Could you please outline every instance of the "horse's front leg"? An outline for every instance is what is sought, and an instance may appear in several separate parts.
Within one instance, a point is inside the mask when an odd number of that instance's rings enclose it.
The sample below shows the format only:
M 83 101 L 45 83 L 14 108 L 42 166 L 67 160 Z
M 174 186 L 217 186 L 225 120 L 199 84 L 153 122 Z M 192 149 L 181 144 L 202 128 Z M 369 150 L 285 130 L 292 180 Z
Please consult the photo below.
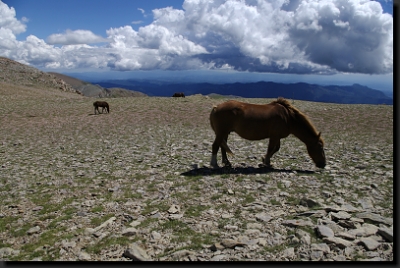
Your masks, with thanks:
M 270 159 L 273 155 L 274 154 L 280 149 L 280 139 L 278 139 L 270 138 L 269 144 L 268 147 L 267 154 L 265 155 L 265 159 L 263 156 L 262 160 L 263 164 L 269 167 L 271 166 L 270 163 Z

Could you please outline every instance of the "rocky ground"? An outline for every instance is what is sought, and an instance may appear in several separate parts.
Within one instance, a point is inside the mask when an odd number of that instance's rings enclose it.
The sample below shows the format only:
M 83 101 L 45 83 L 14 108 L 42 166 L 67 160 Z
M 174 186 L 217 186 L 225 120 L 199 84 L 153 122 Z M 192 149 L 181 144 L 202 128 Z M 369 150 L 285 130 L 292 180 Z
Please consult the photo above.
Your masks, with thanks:
M 209 125 L 208 117 L 212 106 L 226 100 L 195 96 L 177 99 L 152 97 L 107 99 L 110 105 L 110 114 L 95 115 L 92 104 L 95 99 L 65 92 L 45 92 L 31 88 L 1 85 L 0 108 L 0 260 L 13 260 L 72 261 L 79 260 L 102 261 L 130 261 L 135 260 L 180 261 L 393 261 L 393 106 L 377 105 L 345 105 L 296 101 L 294 105 L 308 115 L 325 140 L 326 169 L 317 169 L 307 153 L 305 145 L 293 136 L 283 139 L 280 151 L 270 160 L 274 169 L 260 168 L 261 159 L 267 148 L 267 140 L 252 142 L 231 134 L 228 143 L 235 154 L 231 161 L 233 168 L 209 169 L 209 164 L 214 134 Z M 268 103 L 270 99 L 239 99 L 255 103 Z

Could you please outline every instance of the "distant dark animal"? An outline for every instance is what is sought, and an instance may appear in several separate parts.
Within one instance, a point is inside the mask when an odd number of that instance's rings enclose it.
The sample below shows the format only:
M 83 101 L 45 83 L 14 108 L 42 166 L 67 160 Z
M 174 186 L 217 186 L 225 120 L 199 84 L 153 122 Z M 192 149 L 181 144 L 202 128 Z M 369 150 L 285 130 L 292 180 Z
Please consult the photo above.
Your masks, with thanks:
M 271 103 L 262 105 L 245 103 L 232 100 L 225 102 L 214 107 L 210 114 L 210 120 L 211 126 L 216 135 L 215 139 L 212 145 L 212 155 L 210 165 L 213 167 L 218 167 L 217 160 L 217 152 L 221 146 L 222 160 L 225 166 L 231 165 L 227 157 L 226 153 L 233 154 L 227 144 L 228 135 L 233 131 L 243 138 L 249 140 L 258 140 L 270 138 L 268 148 L 266 155 L 262 158 L 263 164 L 270 167 L 270 159 L 280 148 L 280 139 L 292 134 L 306 144 L 308 153 L 318 168 L 324 168 L 326 164 L 324 149 L 324 143 L 321 137 L 321 132 L 317 133 L 316 129 L 305 115 L 293 106 L 285 98 L 279 98 Z
M 174 93 L 172 97 L 181 97 L 185 98 L 185 96 L 183 92 L 178 92 L 180 93 L 176 92 L 178 93 Z
M 103 101 L 95 101 L 93 104 L 94 108 L 94 112 L 96 115 L 96 110 L 100 115 L 99 108 L 100 107 L 102 107 L 102 113 L 103 113 L 105 109 L 106 110 L 108 114 L 109 112 L 109 104 L 107 102 Z

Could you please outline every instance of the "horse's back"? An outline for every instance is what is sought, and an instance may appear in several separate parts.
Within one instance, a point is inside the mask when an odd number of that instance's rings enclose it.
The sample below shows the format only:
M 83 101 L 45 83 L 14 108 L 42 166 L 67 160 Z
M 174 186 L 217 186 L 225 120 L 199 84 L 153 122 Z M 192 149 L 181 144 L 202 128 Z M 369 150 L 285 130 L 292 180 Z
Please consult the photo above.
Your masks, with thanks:
M 235 100 L 231 100 L 220 104 L 213 108 L 210 117 L 211 124 L 215 132 L 215 130 L 225 133 L 235 132 L 240 136 L 246 139 L 253 140 L 257 140 L 267 138 L 273 136 L 287 136 L 289 133 L 289 128 L 287 122 L 287 110 L 282 106 L 273 102 L 268 104 L 255 104 L 240 102 Z

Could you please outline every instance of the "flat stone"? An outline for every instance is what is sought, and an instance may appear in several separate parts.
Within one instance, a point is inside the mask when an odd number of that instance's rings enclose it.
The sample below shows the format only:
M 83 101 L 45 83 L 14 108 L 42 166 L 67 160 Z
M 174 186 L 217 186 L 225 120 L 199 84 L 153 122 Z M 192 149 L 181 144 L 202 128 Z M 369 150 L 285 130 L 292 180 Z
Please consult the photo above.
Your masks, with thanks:
M 382 236 L 385 240 L 389 242 L 393 242 L 393 229 L 385 227 L 381 227 L 379 228 L 377 233 Z
M 338 224 L 341 226 L 345 228 L 352 229 L 357 229 L 357 226 L 355 222 L 348 220 L 340 220 L 339 219 Z
M 298 216 L 304 216 L 308 217 L 312 216 L 315 217 L 320 218 L 326 215 L 328 213 L 324 210 L 315 210 L 311 211 L 307 211 L 299 213 Z
M 351 218 L 351 215 L 348 213 L 344 211 L 341 211 L 337 212 L 338 213 L 333 212 L 330 214 L 333 219 L 336 220 L 346 220 Z
M 272 218 L 271 216 L 266 214 L 267 213 L 260 213 L 255 215 L 257 220 L 260 221 L 265 222 L 269 222 Z
M 373 250 L 377 249 L 380 245 L 381 244 L 377 241 L 371 238 L 367 237 L 365 238 L 361 238 L 360 240 L 360 244 L 361 244 L 368 250 Z
M 308 226 L 314 226 L 314 225 L 311 221 L 297 220 L 286 220 L 281 223 L 284 225 L 291 226 L 291 227 Z
M 223 254 L 219 255 L 216 255 L 211 258 L 210 261 L 220 261 L 228 258 L 230 256 Z
M 356 238 L 356 236 L 347 232 L 341 232 L 337 234 L 337 236 L 348 240 L 355 240 Z
M 318 225 L 316 228 L 317 233 L 322 237 L 333 237 L 334 235 L 334 233 L 332 229 L 326 226 L 322 225 Z
M 349 247 L 353 244 L 352 243 L 346 240 L 340 238 L 334 237 L 327 237 L 323 238 L 323 241 L 327 243 L 332 243 L 339 247 L 343 249 L 344 248 Z
M 366 219 L 371 221 L 375 223 L 383 223 L 389 225 L 393 225 L 393 219 L 391 218 L 387 218 L 383 217 L 380 215 L 369 212 L 364 212 L 356 214 L 356 217 L 363 219 Z
M 314 251 L 321 251 L 325 253 L 330 253 L 330 247 L 325 243 L 317 243 L 319 244 L 314 243 L 312 244 L 311 245 L 311 250 Z
M 377 233 L 378 231 L 378 227 L 374 225 L 365 223 L 359 228 L 350 230 L 347 232 L 349 233 L 359 237 L 365 237 L 373 235 Z

